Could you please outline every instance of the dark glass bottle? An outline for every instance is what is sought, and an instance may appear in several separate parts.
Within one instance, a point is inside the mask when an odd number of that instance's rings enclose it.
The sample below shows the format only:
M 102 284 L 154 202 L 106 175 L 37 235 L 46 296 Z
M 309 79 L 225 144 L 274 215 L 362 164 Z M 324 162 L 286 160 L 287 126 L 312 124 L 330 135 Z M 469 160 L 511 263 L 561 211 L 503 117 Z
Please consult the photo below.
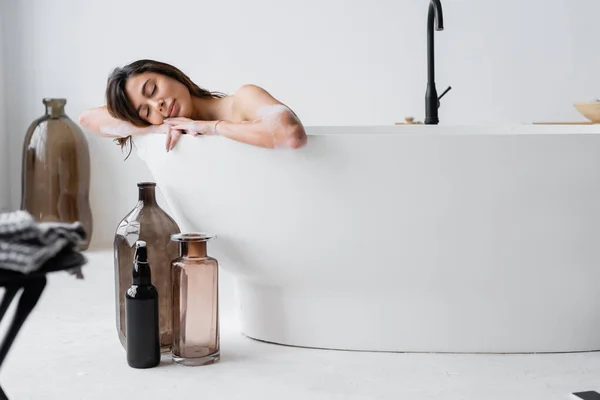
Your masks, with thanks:
M 127 338 L 127 361 L 129 366 L 135 368 L 149 368 L 159 365 L 161 356 L 159 332 L 159 295 L 152 283 L 151 267 L 148 261 L 148 252 L 145 241 L 137 241 L 133 264 L 132 283 L 125 294 Z
M 27 211 L 39 222 L 81 222 L 86 232 L 87 239 L 79 248 L 86 250 L 92 237 L 93 221 L 89 200 L 90 180 L 90 158 L 88 144 L 82 129 L 65 114 L 66 99 L 45 98 L 43 102 L 46 108 L 45 114 L 31 123 L 25 135 L 22 154 L 21 197 L 21 209 Z
M 137 240 L 145 241 L 150 251 L 149 261 L 152 266 L 153 282 L 159 294 L 159 321 L 161 352 L 170 352 L 172 340 L 172 278 L 170 268 L 171 260 L 177 257 L 178 252 L 177 245 L 170 240 L 170 236 L 180 232 L 179 228 L 175 221 L 156 203 L 155 190 L 156 184 L 152 182 L 139 182 L 138 187 L 138 201 L 133 210 L 126 215 L 117 228 L 114 241 L 115 295 L 116 293 L 116 325 L 121 343 L 126 349 L 126 339 L 125 308 L 123 293 L 128 289 L 132 282 L 131 271 L 131 263 L 134 253 L 134 245 Z

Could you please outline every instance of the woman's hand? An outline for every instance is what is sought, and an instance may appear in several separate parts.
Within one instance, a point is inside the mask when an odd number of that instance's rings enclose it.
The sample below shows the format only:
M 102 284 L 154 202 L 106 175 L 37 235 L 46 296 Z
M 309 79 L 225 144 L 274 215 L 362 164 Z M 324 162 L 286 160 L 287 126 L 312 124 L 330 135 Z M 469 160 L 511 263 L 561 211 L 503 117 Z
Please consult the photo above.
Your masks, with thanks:
M 152 134 L 168 134 L 172 127 L 170 124 L 164 123 L 160 125 L 151 125 L 145 128 L 143 128 L 143 132 L 141 133 Z
M 188 118 L 182 117 L 177 117 L 175 118 L 168 118 L 164 120 L 164 123 L 171 125 L 171 129 L 179 131 L 183 131 L 193 136 L 202 135 L 212 135 L 216 133 L 215 126 L 218 121 L 195 121 Z
M 184 132 L 193 136 L 202 135 L 210 135 L 215 134 L 215 124 L 219 121 L 195 121 L 188 118 L 180 117 L 175 118 L 166 118 L 162 126 L 168 126 L 166 144 L 167 152 L 173 149 L 180 138 L 182 133 Z
M 151 125 L 143 129 L 140 133 L 149 134 L 166 134 L 166 151 L 168 152 L 174 148 L 179 139 L 181 135 L 181 131 L 177 131 L 172 128 L 172 125 L 165 123 L 159 125 Z

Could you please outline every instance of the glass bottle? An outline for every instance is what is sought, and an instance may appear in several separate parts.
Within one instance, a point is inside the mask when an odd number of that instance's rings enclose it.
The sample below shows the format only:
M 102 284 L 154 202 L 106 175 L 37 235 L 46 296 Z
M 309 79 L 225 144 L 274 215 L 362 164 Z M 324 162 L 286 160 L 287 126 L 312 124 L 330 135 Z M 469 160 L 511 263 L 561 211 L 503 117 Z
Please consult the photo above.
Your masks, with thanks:
M 114 245 L 116 325 L 121 344 L 126 350 L 126 332 L 125 293 L 132 283 L 131 268 L 133 260 L 136 241 L 141 240 L 147 243 L 149 263 L 152 267 L 152 282 L 157 289 L 159 296 L 159 320 L 161 352 L 167 352 L 171 350 L 172 334 L 172 291 L 171 260 L 177 257 L 178 253 L 177 245 L 170 240 L 171 235 L 179 233 L 180 229 L 176 223 L 157 203 L 155 192 L 156 182 L 139 182 L 138 187 L 138 201 L 133 210 L 128 213 L 119 224 L 116 230 Z
M 172 358 L 175 363 L 190 366 L 195 366 L 211 364 L 218 362 L 220 358 L 220 335 L 218 297 L 218 264 L 217 260 L 207 255 L 207 242 L 216 236 L 200 233 L 188 233 L 171 235 L 172 240 L 179 243 L 179 257 L 172 261 L 173 291 L 173 335 Z
M 161 356 L 160 345 L 158 299 L 158 292 L 152 282 L 152 268 L 148 260 L 148 253 L 145 241 L 137 241 L 134 256 L 132 272 L 132 285 L 127 291 L 125 297 L 126 308 L 127 346 L 126 352 L 128 365 L 133 368 L 151 368 L 159 365 Z
M 81 222 L 86 232 L 86 238 L 79 249 L 87 250 L 92 236 L 93 222 L 89 200 L 90 180 L 90 158 L 88 144 L 82 129 L 65 114 L 66 98 L 46 98 L 42 100 L 45 107 L 45 114 L 32 122 L 25 135 L 22 153 L 21 194 L 21 209 L 29 212 L 37 222 Z

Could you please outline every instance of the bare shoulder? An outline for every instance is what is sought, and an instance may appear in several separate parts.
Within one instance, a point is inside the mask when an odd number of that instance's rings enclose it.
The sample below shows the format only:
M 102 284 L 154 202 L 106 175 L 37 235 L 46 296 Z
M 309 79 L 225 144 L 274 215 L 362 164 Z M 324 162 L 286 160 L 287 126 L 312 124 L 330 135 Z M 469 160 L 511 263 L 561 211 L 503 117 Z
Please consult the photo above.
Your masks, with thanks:
M 261 103 L 265 102 L 273 104 L 282 104 L 265 89 L 257 85 L 251 84 L 245 84 L 236 90 L 234 94 L 234 98 L 238 99 L 241 103 Z
M 261 111 L 274 106 L 287 108 L 287 106 L 280 101 L 265 89 L 259 86 L 251 84 L 246 84 L 237 89 L 233 96 L 235 107 L 238 111 L 241 117 L 246 120 L 254 120 L 260 118 Z

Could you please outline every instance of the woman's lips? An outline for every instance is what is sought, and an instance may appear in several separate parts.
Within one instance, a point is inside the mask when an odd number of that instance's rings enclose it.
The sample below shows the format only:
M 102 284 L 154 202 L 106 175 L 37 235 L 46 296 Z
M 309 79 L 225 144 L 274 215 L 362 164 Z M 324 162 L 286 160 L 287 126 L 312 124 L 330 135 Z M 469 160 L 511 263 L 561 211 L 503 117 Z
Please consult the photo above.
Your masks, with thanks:
M 168 113 L 169 118 L 173 117 L 177 115 L 179 111 L 179 108 L 175 100 L 174 99 L 169 108 Z

